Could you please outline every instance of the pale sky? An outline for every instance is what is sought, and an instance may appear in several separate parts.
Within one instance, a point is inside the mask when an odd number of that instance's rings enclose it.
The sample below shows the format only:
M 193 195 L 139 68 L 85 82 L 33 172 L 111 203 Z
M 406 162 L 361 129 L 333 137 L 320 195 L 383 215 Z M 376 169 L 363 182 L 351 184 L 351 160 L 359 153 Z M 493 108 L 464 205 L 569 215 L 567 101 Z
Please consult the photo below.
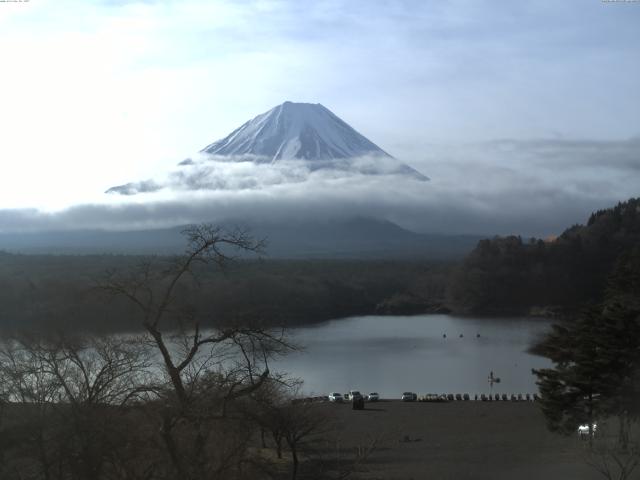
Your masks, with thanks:
M 455 197 L 457 178 L 467 192 L 469 165 L 491 180 L 513 167 L 515 184 L 525 184 L 533 173 L 542 191 L 558 192 L 556 173 L 570 171 L 572 180 L 579 176 L 591 202 L 572 197 L 585 210 L 634 193 L 640 162 L 637 139 L 640 134 L 640 2 L 605 2 L 598 0 L 501 1 L 461 0 L 376 2 L 370 1 L 107 1 L 31 0 L 25 3 L 0 3 L 0 156 L 4 168 L 0 180 L 0 210 L 32 207 L 47 211 L 94 202 L 126 202 L 103 195 L 110 186 L 166 174 L 181 160 L 228 133 L 247 120 L 286 100 L 321 103 L 379 146 L 432 178 L 433 184 Z M 518 159 L 514 167 L 505 156 L 496 165 L 486 147 L 498 140 L 506 141 Z M 534 165 L 553 157 L 557 172 L 547 164 L 542 171 Z M 602 171 L 610 160 L 616 165 L 604 175 Z M 620 163 L 631 166 L 620 175 Z M 509 182 L 511 172 L 497 183 Z M 584 146 L 588 163 L 582 164 Z

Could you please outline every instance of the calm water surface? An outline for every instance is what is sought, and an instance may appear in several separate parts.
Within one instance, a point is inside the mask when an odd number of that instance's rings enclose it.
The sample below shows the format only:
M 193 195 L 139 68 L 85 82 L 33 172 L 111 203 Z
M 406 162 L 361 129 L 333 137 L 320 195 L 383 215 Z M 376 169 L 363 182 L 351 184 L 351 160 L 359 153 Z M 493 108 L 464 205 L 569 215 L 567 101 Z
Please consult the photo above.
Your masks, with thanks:
M 526 318 L 490 319 L 459 318 L 447 315 L 421 315 L 417 316 L 368 316 L 334 320 L 311 327 L 300 328 L 293 331 L 294 340 L 305 346 L 305 351 L 293 354 L 278 362 L 277 368 L 304 379 L 304 393 L 327 394 L 332 391 L 345 392 L 353 388 L 368 392 L 376 391 L 386 398 L 397 398 L 406 390 L 420 393 L 532 393 L 537 391 L 531 369 L 550 365 L 546 359 L 528 354 L 526 350 L 537 337 L 546 331 L 550 323 L 543 320 Z M 502 380 L 492 388 L 487 380 L 491 371 Z

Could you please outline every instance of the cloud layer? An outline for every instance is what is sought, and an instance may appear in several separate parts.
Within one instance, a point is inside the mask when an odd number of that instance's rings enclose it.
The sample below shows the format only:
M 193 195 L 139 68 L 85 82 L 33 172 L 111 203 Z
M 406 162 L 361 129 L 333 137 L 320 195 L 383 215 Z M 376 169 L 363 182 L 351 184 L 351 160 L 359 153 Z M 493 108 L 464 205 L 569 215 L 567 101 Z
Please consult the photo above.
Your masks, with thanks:
M 249 118 L 286 100 L 322 103 L 390 154 L 409 161 L 423 154 L 417 145 L 423 138 L 433 142 L 475 141 L 497 137 L 526 138 L 533 136 L 619 139 L 638 134 L 640 10 L 633 2 L 567 1 L 498 2 L 483 0 L 372 2 L 368 0 L 322 0 L 306 2 L 287 0 L 204 0 L 174 1 L 41 0 L 0 5 L 0 42 L 11 47 L 0 49 L 0 63 L 5 71 L 0 92 L 0 157 L 5 168 L 0 179 L 0 206 L 55 208 L 91 201 L 110 186 L 152 176 L 160 168 L 168 168 L 185 153 L 221 138 Z
M 333 180 L 343 180 L 371 176 L 397 176 L 426 181 L 427 178 L 393 158 L 378 156 L 365 156 L 356 158 L 315 161 L 303 160 L 282 160 L 272 163 L 270 159 L 253 155 L 237 156 L 219 156 L 200 154 L 179 163 L 178 169 L 171 172 L 165 179 L 159 180 L 152 179 L 128 183 L 108 189 L 106 193 L 126 196 L 168 190 L 176 192 L 191 191 L 226 191 L 267 189 L 274 186 L 301 183 L 312 185 Z
M 547 139 L 523 141 L 506 139 L 479 143 L 424 145 L 424 157 L 407 162 L 432 178 L 429 182 L 417 181 L 409 177 L 384 172 L 377 175 L 362 174 L 359 169 L 343 170 L 312 170 L 299 163 L 274 165 L 246 162 L 202 161 L 196 157 L 190 164 L 181 166 L 163 179 L 131 185 L 130 197 L 119 196 L 101 204 L 80 205 L 59 212 L 47 213 L 36 210 L 0 210 L 0 224 L 4 231 L 92 228 L 129 229 L 164 227 L 188 223 L 231 219 L 274 220 L 280 221 L 295 218 L 331 218 L 361 215 L 385 218 L 417 231 L 427 232 L 454 233 L 546 235 L 560 232 L 570 225 L 585 221 L 590 212 L 640 194 L 640 137 L 622 141 L 590 141 Z

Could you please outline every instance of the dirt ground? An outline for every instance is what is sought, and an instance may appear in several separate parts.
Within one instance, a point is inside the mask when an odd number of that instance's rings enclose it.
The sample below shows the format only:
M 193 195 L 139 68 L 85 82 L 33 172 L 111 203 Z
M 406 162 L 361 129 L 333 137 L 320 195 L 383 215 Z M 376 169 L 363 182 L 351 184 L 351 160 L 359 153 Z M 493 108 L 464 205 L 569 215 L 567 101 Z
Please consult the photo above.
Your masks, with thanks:
M 381 401 L 377 403 L 367 403 L 364 411 L 353 411 L 349 404 L 327 404 L 325 408 L 332 409 L 337 418 L 339 447 L 335 455 L 366 449 L 377 438 L 377 445 L 363 465 L 358 477 L 370 479 L 448 479 L 537 480 L 541 479 L 586 480 L 604 478 L 585 463 L 587 444 L 576 436 L 565 437 L 550 433 L 545 426 L 544 418 L 534 402 L 490 402 L 406 403 L 398 401 Z

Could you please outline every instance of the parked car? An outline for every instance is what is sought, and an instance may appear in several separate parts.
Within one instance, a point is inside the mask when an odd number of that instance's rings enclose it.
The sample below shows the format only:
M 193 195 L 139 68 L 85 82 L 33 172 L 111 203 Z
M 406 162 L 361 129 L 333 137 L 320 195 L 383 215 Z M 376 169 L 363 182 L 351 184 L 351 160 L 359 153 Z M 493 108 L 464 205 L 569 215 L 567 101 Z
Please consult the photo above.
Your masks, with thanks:
M 377 402 L 379 399 L 379 394 L 376 392 L 370 392 L 366 397 L 367 401 L 372 402 Z
M 587 424 L 583 424 L 585 425 L 580 425 L 577 430 L 578 434 L 581 439 L 590 437 L 589 436 L 589 425 Z M 597 427 L 597 423 L 593 423 L 592 426 L 592 430 L 591 435 L 595 437 Z
M 412 392 L 404 392 L 402 395 L 401 400 L 404 402 L 412 402 L 417 400 L 417 394 Z
M 448 401 L 446 395 L 442 395 L 430 393 L 431 394 L 426 394 L 422 396 L 418 399 L 418 401 L 425 402 L 446 402 Z
M 330 402 L 338 402 L 340 403 L 344 401 L 344 399 L 341 393 L 335 392 L 333 392 L 329 394 L 328 398 Z

